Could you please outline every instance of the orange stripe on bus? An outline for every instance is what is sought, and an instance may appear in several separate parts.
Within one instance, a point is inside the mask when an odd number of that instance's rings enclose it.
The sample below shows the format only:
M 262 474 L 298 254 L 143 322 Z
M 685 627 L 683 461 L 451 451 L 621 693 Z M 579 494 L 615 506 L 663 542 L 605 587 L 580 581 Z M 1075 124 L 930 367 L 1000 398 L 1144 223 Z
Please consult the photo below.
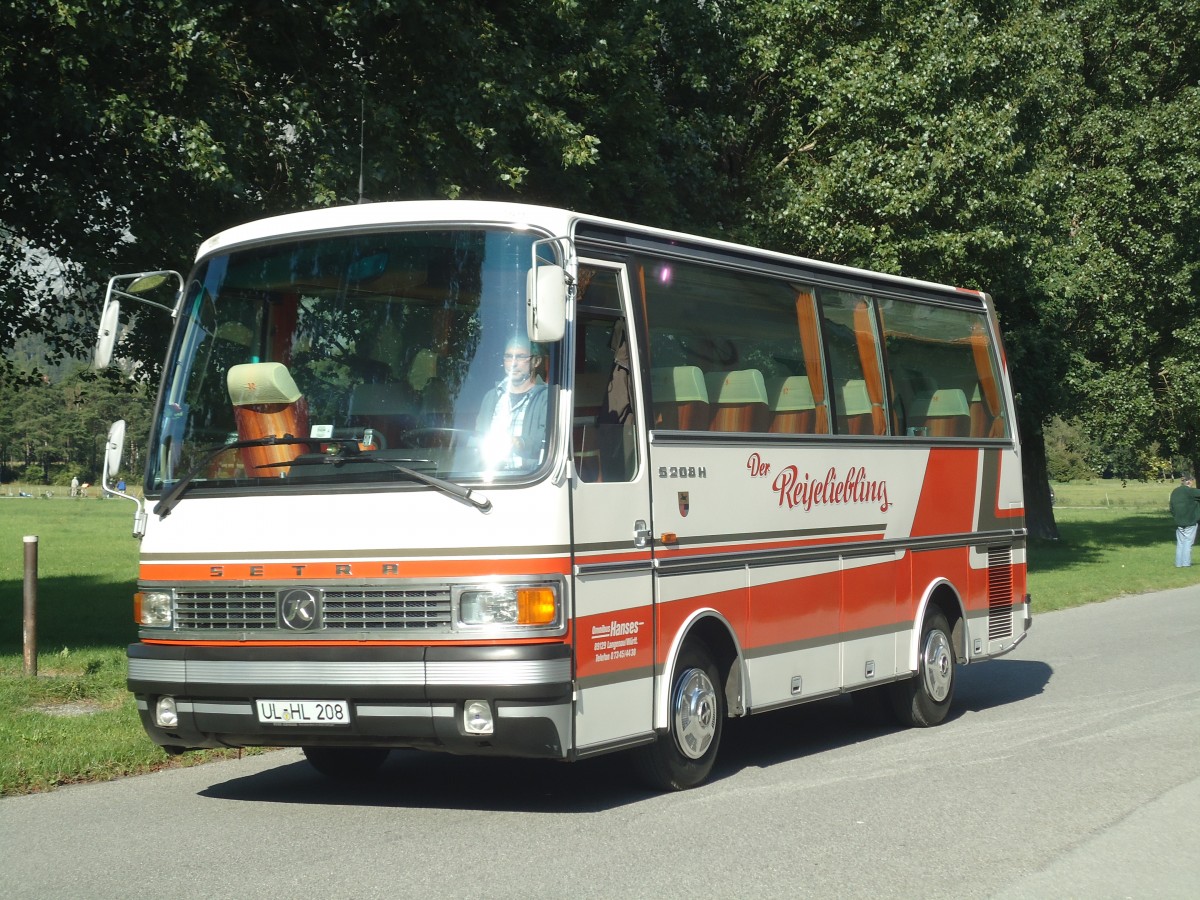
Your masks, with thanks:
M 515 575 L 569 575 L 570 565 L 568 558 L 505 559 L 489 558 L 461 560 L 359 560 L 340 562 L 235 562 L 221 561 L 219 557 L 208 563 L 141 563 L 140 578 L 144 581 L 203 582 L 256 581 L 298 581 L 360 579 L 396 579 L 429 578 L 445 579 Z
M 978 487 L 979 449 L 934 449 L 930 452 L 920 496 L 911 531 L 912 537 L 970 532 L 974 530 L 974 516 Z
M 261 640 L 234 641 L 224 640 L 172 640 L 144 638 L 141 643 L 151 645 L 214 648 L 233 648 L 237 647 L 260 648 L 379 647 L 415 646 L 424 648 L 449 647 L 533 645 L 538 644 L 561 644 L 570 643 L 569 636 L 549 638 L 510 638 L 483 640 L 441 640 L 437 641 L 405 639 L 401 640 L 368 640 L 358 641 L 328 640 L 314 641 L 292 640 L 271 641 Z

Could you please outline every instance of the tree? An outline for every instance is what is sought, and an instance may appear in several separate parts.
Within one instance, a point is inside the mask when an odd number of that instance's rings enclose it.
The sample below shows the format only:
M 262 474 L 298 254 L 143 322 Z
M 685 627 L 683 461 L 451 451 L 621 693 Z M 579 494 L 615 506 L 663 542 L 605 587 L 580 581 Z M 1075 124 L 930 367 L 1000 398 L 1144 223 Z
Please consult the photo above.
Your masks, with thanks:
M 1067 124 L 1056 176 L 1064 188 L 1056 199 L 1058 225 L 1047 248 L 1035 261 L 1035 277 L 1045 286 L 1043 308 L 1060 327 L 1072 357 L 1059 409 L 1074 409 L 1094 437 L 1130 470 L 1141 467 L 1146 447 L 1157 441 L 1170 450 L 1186 450 L 1194 457 L 1200 434 L 1200 422 L 1187 411 L 1193 405 L 1195 332 L 1187 326 L 1197 318 L 1200 187 L 1200 62 L 1194 48 L 1200 5 L 1193 0 L 1179 4 L 1130 0 L 1084 0 L 1062 5 L 1058 16 L 1077 37 L 1072 66 L 1081 85 L 1078 103 L 1061 111 Z
M 1047 457 L 1047 471 L 1050 479 L 1061 482 L 1093 477 L 1095 472 L 1090 463 L 1090 459 L 1095 456 L 1097 451 L 1086 432 L 1077 421 L 1068 422 L 1055 415 L 1047 424 L 1044 431 Z
M 1045 476 L 1041 423 L 1060 406 L 1070 352 L 1053 322 L 1051 296 L 1031 262 L 1049 246 L 1059 226 L 1052 209 L 1062 190 L 1054 179 L 1063 112 L 1078 96 L 1079 85 L 1071 70 L 1073 32 L 1041 3 L 887 3 L 881 22 L 872 4 L 801 2 L 757 5 L 737 82 L 753 86 L 751 119 L 776 124 L 757 133 L 746 177 L 761 205 L 748 214 L 748 229 L 759 242 L 819 258 L 986 290 L 995 296 L 1013 370 L 1027 460 L 1026 485 L 1030 529 L 1047 537 L 1056 535 Z
M 369 198 L 480 197 L 533 200 L 747 241 L 786 251 L 987 290 L 995 297 L 1017 389 L 1030 532 L 1053 537 L 1043 427 L 1056 414 L 1078 419 L 1104 447 L 1195 448 L 1200 424 L 1186 415 L 1196 303 L 1200 153 L 1200 0 L 969 0 L 948 5 L 906 0 L 539 0 L 494 4 L 471 0 L 344 0 L 312 7 L 266 0 L 160 0 L 149 8 L 132 0 L 0 0 L 0 303 L 0 360 L 21 334 L 44 331 L 56 353 L 82 356 L 91 339 L 99 287 L 111 272 L 184 266 L 203 235 L 261 215 Z M 165 340 L 166 318 L 143 317 L 127 348 L 152 376 Z
M 473 2 L 340 2 L 313 9 L 286 4 L 163 0 L 150 10 L 131 0 L 64 0 L 49 4 L 11 0 L 0 5 L 7 26 L 0 40 L 0 107 L 4 155 L 0 169 L 0 323 L 0 352 L 24 332 L 44 332 L 56 354 L 82 355 L 91 342 L 100 284 L 109 273 L 184 265 L 205 235 L 255 216 L 359 200 L 359 182 L 370 199 L 525 195 L 569 204 L 602 197 L 613 211 L 636 202 L 648 207 L 671 194 L 663 178 L 637 178 L 659 121 L 645 63 L 659 35 L 644 2 L 611 14 L 607 4 L 523 1 L 498 6 Z M 152 365 L 160 358 L 167 323 L 147 320 L 132 338 L 131 352 Z M 610 136 L 606 174 L 595 182 L 566 176 L 594 166 L 600 144 Z M 42 265 L 55 269 L 57 279 L 46 279 Z
M 74 475 L 85 481 L 98 481 L 101 460 L 109 426 L 115 419 L 126 419 L 131 445 L 141 448 L 147 445 L 153 395 L 145 384 L 120 377 L 115 370 L 94 374 L 77 361 L 60 367 L 29 382 L 28 376 L 13 378 L 0 375 L 0 465 L 4 482 L 16 479 L 66 485 Z M 136 471 L 136 466 L 130 465 L 126 471 Z

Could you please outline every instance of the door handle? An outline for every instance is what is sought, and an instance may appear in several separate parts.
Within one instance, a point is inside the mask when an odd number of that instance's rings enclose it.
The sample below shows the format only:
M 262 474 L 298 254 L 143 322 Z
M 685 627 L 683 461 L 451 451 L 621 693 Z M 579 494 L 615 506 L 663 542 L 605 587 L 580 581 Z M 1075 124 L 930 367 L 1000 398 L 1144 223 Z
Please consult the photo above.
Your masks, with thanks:
M 651 538 L 651 533 L 649 528 L 644 520 L 639 519 L 635 521 L 633 534 L 635 547 L 642 549 L 648 546 Z

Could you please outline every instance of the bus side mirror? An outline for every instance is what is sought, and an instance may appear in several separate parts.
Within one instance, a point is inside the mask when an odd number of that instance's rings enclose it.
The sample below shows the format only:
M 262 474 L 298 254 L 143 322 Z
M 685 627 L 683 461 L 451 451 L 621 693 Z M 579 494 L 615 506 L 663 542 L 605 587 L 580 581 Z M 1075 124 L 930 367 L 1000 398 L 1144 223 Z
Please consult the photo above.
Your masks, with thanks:
M 119 301 L 109 293 L 102 311 L 94 357 L 94 369 L 101 370 L 107 368 L 111 361 L 112 355 L 116 340 L 120 311 Z
M 115 276 L 109 280 L 102 311 L 94 357 L 94 369 L 105 369 L 111 361 L 118 331 L 120 310 L 119 297 L 169 312 L 173 318 L 177 317 L 183 300 L 183 277 L 172 269 Z M 172 300 L 172 306 L 162 302 L 154 296 L 169 296 Z M 165 294 L 168 289 L 172 294 Z
M 104 483 L 109 478 L 116 475 L 120 467 L 127 422 L 123 420 L 117 420 L 110 427 L 106 443 L 103 467 Z
M 567 275 L 565 269 L 560 265 L 543 264 L 532 267 L 527 277 L 527 333 L 532 342 L 556 342 L 562 339 L 565 331 L 567 288 Z
M 115 477 L 119 471 L 126 432 L 126 421 L 117 419 L 109 428 L 101 474 L 101 487 L 104 493 L 108 495 L 133 501 L 136 507 L 132 533 L 135 538 L 140 538 L 145 534 L 147 516 L 142 499 L 114 490 L 110 485 L 110 478 Z

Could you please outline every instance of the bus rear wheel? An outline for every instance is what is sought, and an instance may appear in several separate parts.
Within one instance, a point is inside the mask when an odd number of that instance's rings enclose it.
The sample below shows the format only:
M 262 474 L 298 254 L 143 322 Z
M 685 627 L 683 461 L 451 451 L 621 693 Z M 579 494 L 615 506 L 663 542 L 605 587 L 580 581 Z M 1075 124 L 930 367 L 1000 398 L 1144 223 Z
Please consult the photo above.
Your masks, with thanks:
M 373 776 L 382 765 L 391 751 L 387 748 L 358 748 L 307 746 L 302 748 L 304 755 L 311 766 L 324 776 L 337 780 L 348 781 L 366 780 Z
M 702 643 L 690 642 L 681 652 L 675 666 L 670 693 L 670 722 L 668 732 L 659 736 L 655 742 L 634 751 L 634 764 L 641 779 L 653 789 L 672 791 L 684 790 L 702 783 L 710 774 L 717 755 L 726 714 L 726 702 L 720 674 L 709 650 Z
M 919 646 L 918 668 L 915 677 L 891 684 L 891 697 L 893 710 L 901 723 L 916 727 L 930 727 L 941 723 L 946 718 L 953 698 L 956 663 L 949 625 L 945 616 L 940 610 L 932 610 L 925 616 Z

